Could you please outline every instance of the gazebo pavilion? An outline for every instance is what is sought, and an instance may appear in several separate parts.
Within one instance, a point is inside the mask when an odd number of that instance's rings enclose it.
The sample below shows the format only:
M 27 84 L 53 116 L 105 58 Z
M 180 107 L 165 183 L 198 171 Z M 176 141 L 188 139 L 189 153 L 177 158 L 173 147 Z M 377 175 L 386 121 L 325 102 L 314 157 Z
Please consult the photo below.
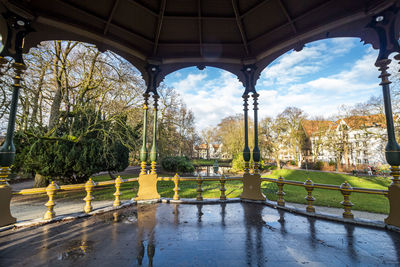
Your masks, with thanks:
M 389 188 L 390 213 L 385 222 L 389 225 L 400 227 L 400 148 L 395 138 L 390 96 L 388 65 L 392 61 L 388 58 L 391 53 L 400 53 L 399 39 L 400 25 L 400 0 L 310 0 L 306 1 L 286 0 L 108 0 L 101 1 L 89 0 L 84 1 L 70 0 L 5 0 L 0 3 L 1 63 L 7 62 L 5 56 L 14 58 L 15 79 L 6 140 L 0 150 L 0 161 L 3 177 L 7 179 L 9 166 L 13 163 L 15 152 L 13 137 L 19 89 L 25 67 L 22 57 L 24 52 L 46 40 L 74 40 L 95 44 L 101 51 L 110 50 L 125 58 L 140 71 L 148 87 L 143 96 L 144 129 L 146 127 L 149 97 L 154 97 L 154 111 L 158 108 L 157 88 L 166 75 L 185 67 L 196 66 L 200 69 L 210 66 L 223 69 L 236 75 L 243 85 L 245 135 L 243 155 L 245 161 L 242 200 L 266 200 L 260 189 L 261 181 L 258 164 L 260 160 L 257 126 L 258 94 L 254 88 L 262 70 L 279 56 L 292 49 L 299 51 L 309 42 L 328 38 L 343 37 L 356 37 L 380 50 L 375 64 L 381 73 L 379 77 L 383 92 L 387 125 L 388 141 L 386 148 L 386 160 L 392 167 L 393 182 Z M 151 149 L 147 149 L 146 130 L 143 131 L 143 146 L 139 154 L 142 162 L 137 200 L 160 199 L 157 189 L 157 112 L 154 112 L 153 138 Z M 0 188 L 1 226 L 16 222 L 9 212 L 11 191 L 5 180 Z M 248 112 L 250 95 L 253 101 L 255 141 L 254 149 L 250 151 L 248 141 Z M 151 159 L 151 171 L 148 175 L 146 162 Z M 255 163 L 253 167 L 249 164 L 251 157 Z M 400 61 L 400 54 L 396 54 L 395 59 Z

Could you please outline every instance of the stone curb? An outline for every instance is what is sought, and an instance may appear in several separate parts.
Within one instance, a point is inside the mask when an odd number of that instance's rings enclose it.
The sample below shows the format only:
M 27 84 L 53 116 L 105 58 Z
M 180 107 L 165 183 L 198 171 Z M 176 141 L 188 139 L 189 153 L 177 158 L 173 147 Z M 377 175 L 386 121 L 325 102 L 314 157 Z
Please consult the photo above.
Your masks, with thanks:
M 89 217 L 89 216 L 98 215 L 111 211 L 118 210 L 126 207 L 135 205 L 137 202 L 133 200 L 129 200 L 122 203 L 120 206 L 116 207 L 111 206 L 94 210 L 89 213 L 80 212 L 72 213 L 67 215 L 57 216 L 50 220 L 46 220 L 41 218 L 37 219 L 30 220 L 25 222 L 18 222 L 14 224 L 2 227 L 0 227 L 0 232 L 12 229 L 26 228 L 31 227 L 40 226 L 52 223 L 68 221 L 80 218 Z
M 173 200 L 172 198 L 160 198 L 162 199 L 157 199 L 137 201 L 131 200 L 123 202 L 120 206 L 116 207 L 112 206 L 95 210 L 87 214 L 83 212 L 72 213 L 68 215 L 58 216 L 51 220 L 36 219 L 25 222 L 16 223 L 8 226 L 0 227 L 0 232 L 12 229 L 26 228 L 31 227 L 44 225 L 56 222 L 62 222 L 95 215 L 99 215 L 111 211 L 117 210 L 138 204 L 152 204 L 156 203 L 175 204 L 211 204 L 234 203 L 244 202 L 251 203 L 262 204 L 270 207 L 305 216 L 331 221 L 346 223 L 360 226 L 364 226 L 388 230 L 398 232 L 400 232 L 400 228 L 395 226 L 388 225 L 383 222 L 363 219 L 348 219 L 337 216 L 319 212 L 310 213 L 291 206 L 279 206 L 275 203 L 270 201 L 249 200 L 237 198 L 233 198 L 225 200 L 215 199 L 207 199 L 200 201 L 193 199 L 187 199 L 185 198 L 177 200 Z

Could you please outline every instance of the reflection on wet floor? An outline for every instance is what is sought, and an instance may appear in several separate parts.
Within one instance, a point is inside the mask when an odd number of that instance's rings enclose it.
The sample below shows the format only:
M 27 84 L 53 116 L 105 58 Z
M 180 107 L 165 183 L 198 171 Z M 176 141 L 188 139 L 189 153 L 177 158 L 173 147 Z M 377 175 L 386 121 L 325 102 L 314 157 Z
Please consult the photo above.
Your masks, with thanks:
M 139 205 L 107 214 L 65 223 L 50 224 L 41 227 L 4 232 L 0 233 L 0 266 L 41 266 L 45 265 L 64 266 L 203 266 L 270 266 L 313 265 L 332 266 L 398 265 L 400 257 L 400 233 L 320 220 L 296 215 L 257 204 L 243 203 L 223 203 L 210 205 L 185 205 L 161 204 Z

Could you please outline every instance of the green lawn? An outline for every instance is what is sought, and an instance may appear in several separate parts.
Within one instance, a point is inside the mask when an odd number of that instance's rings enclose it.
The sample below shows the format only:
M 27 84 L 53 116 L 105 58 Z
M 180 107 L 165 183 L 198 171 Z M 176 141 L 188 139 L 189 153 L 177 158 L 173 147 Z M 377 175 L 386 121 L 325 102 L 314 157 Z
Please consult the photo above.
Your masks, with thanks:
M 385 177 L 357 177 L 348 175 L 332 173 L 313 172 L 309 172 L 302 170 L 285 170 L 276 170 L 264 177 L 277 178 L 282 175 L 286 180 L 305 181 L 308 177 L 315 183 L 339 185 L 347 181 L 354 187 L 358 187 L 380 189 L 386 189 L 391 182 L 389 178 Z M 358 193 L 351 194 L 351 200 L 354 204 L 353 209 L 380 213 L 389 213 L 389 205 L 386 197 L 374 195 Z M 342 208 L 340 203 L 343 199 L 342 194 L 338 191 L 319 189 L 315 189 L 312 194 L 317 200 L 313 203 L 317 206 L 337 207 Z M 306 192 L 304 187 L 284 185 L 285 201 L 306 204 L 305 198 Z M 195 198 L 197 195 L 197 182 L 182 182 L 179 184 L 180 190 L 179 194 L 181 198 Z M 220 194 L 220 182 L 203 182 L 203 198 L 219 198 Z M 137 195 L 138 187 L 138 182 L 124 183 L 121 187 L 121 200 L 131 199 Z M 226 194 L 228 198 L 232 198 L 239 197 L 242 191 L 242 181 L 226 181 Z M 115 189 L 112 185 L 111 186 L 95 189 L 93 193 L 95 200 L 112 200 Z M 158 191 L 162 197 L 172 198 L 174 194 L 174 183 L 167 181 L 158 182 Z M 262 190 L 269 200 L 276 200 L 277 185 L 274 183 L 262 182 Z M 86 193 L 74 191 L 75 192 L 60 192 L 57 197 L 70 198 L 83 198 Z M 108 175 L 93 177 L 96 182 L 110 180 Z M 121 177 L 124 179 L 138 177 L 134 175 Z M 171 176 L 162 174 L 159 176 Z
M 391 181 L 389 177 L 357 177 L 349 175 L 333 173 L 313 172 L 309 172 L 301 170 L 290 170 L 284 169 L 275 171 L 265 177 L 274 178 L 282 176 L 287 180 L 301 181 L 303 182 L 310 178 L 314 183 L 338 185 L 342 184 L 344 181 L 348 181 L 353 187 L 358 187 L 376 189 L 387 189 Z M 387 214 L 389 211 L 389 203 L 387 198 L 383 196 L 358 193 L 353 193 L 350 198 L 353 204 L 354 204 L 353 209 Z M 312 192 L 315 199 L 314 205 L 333 207 L 343 207 L 340 203 L 343 199 L 342 194 L 338 191 L 320 189 L 316 189 Z M 290 202 L 307 204 L 304 198 L 307 194 L 304 187 L 284 185 L 285 201 Z M 263 182 L 262 185 L 264 193 L 271 200 L 276 200 L 277 185 L 274 183 Z

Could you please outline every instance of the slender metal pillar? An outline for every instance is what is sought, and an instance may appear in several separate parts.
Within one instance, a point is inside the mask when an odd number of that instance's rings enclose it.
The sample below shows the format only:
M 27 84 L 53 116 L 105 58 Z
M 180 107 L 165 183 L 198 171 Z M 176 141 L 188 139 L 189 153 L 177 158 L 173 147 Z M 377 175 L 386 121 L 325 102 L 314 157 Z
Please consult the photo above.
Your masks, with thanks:
M 246 92 L 242 97 L 244 101 L 244 105 L 243 103 L 244 109 L 244 139 L 245 145 L 244 143 L 243 157 L 245 166 L 244 167 L 244 171 L 245 173 L 249 173 L 249 167 L 251 157 L 250 150 L 248 144 L 248 100 L 249 96 Z
M 153 137 L 152 148 L 150 153 L 151 165 L 151 174 L 156 174 L 157 152 L 158 154 L 157 145 L 157 122 L 158 104 L 158 100 L 159 96 L 157 94 L 153 94 L 154 103 L 154 107 L 153 109 L 154 113 L 153 126 Z
M 387 162 L 391 165 L 392 184 L 389 187 L 388 199 L 389 198 L 390 209 L 389 216 L 385 220 L 386 223 L 400 227 L 400 167 L 400 147 L 397 142 L 395 137 L 394 124 L 393 120 L 391 100 L 390 91 L 390 82 L 388 78 L 390 75 L 387 71 L 389 65 L 392 60 L 385 58 L 383 59 L 378 59 L 375 65 L 379 68 L 381 81 L 380 85 L 382 86 L 383 95 L 385 112 L 387 128 L 388 142 L 385 149 L 385 154 Z M 400 54 L 395 57 L 398 61 L 400 58 Z
M 143 141 L 142 147 L 140 153 L 141 166 L 141 170 L 140 175 L 142 175 L 146 174 L 146 164 L 148 151 L 147 148 L 147 119 L 148 105 L 148 101 L 149 95 L 150 94 L 146 93 L 142 96 L 144 96 L 144 101 L 143 110 L 144 114 L 143 125 Z
M 254 166 L 254 171 L 255 173 L 259 173 L 259 164 L 261 159 L 260 150 L 258 144 L 258 102 L 257 102 L 259 95 L 258 93 L 253 93 L 252 97 L 253 97 L 254 102 L 253 106 L 254 114 L 254 146 L 252 156 L 253 156 Z
M 0 167 L 9 167 L 14 162 L 15 156 L 15 147 L 13 141 L 17 109 L 19 93 L 21 85 L 20 83 L 22 78 L 21 79 L 22 74 L 26 67 L 23 63 L 13 63 L 14 73 L 15 71 L 12 97 L 11 101 L 8 125 L 5 141 L 0 149 Z
M 390 82 L 388 78 L 390 75 L 387 71 L 389 65 L 391 61 L 390 59 L 381 59 L 374 64 L 379 68 L 381 81 L 380 85 L 382 86 L 384 104 L 386 120 L 387 128 L 388 142 L 386 146 L 385 153 L 386 159 L 388 163 L 392 166 L 400 166 L 400 147 L 397 142 L 395 136 L 393 117 L 392 110 L 390 91 Z M 394 178 L 394 183 L 398 185 L 399 181 L 398 178 Z
M 0 226 L 11 224 L 16 222 L 16 218 L 12 217 L 10 211 L 11 189 L 7 181 L 10 174 L 10 167 L 13 163 L 15 159 L 15 147 L 13 142 L 13 138 L 14 134 L 19 92 L 21 85 L 21 79 L 22 74 L 26 67 L 23 63 L 16 62 L 12 64 L 15 72 L 14 79 L 13 90 L 10 109 L 7 132 L 5 140 L 3 144 L 0 149 Z M 5 61 L 1 60 L 3 62 Z

